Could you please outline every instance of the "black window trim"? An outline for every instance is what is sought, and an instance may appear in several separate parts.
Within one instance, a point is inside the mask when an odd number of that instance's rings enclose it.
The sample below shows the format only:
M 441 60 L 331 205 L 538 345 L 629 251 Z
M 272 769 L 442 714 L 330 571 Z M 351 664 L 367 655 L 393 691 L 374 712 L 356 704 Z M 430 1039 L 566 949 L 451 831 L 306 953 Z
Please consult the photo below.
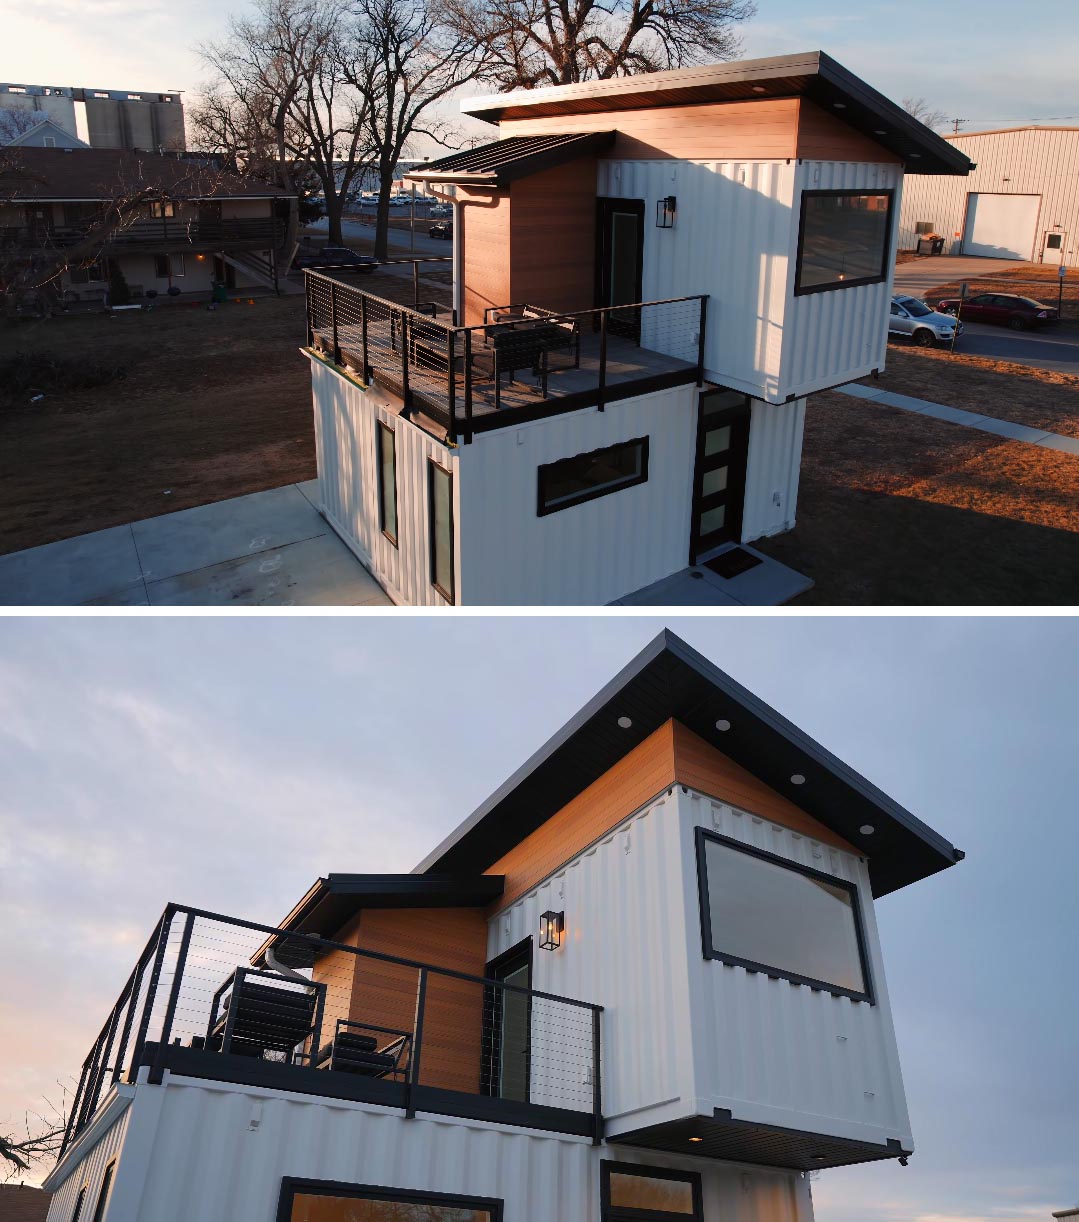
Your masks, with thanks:
M 101 1187 L 98 1194 L 93 1216 L 93 1222 L 100 1222 L 104 1219 L 111 1195 L 111 1190 L 114 1178 L 117 1158 L 115 1157 L 107 1163 L 103 1173 Z
M 88 1184 L 84 1183 L 79 1190 L 70 1222 L 78 1222 L 82 1215 L 83 1210 L 88 1189 Z
M 695 1222 L 703 1222 L 703 1195 L 701 1174 L 695 1171 L 645 1165 L 603 1159 L 601 1163 L 601 1222 L 672 1222 L 672 1219 L 688 1218 Z M 693 1214 L 689 1215 L 660 1211 L 611 1206 L 610 1182 L 612 1173 L 648 1178 L 672 1180 L 691 1184 L 693 1195 Z
M 811 189 L 802 191 L 794 284 L 794 297 L 830 291 L 837 291 L 881 283 L 887 280 L 889 272 L 894 222 L 895 188 L 868 189 Z M 830 282 L 825 284 L 800 287 L 802 273 L 807 202 L 810 197 L 877 196 L 882 195 L 888 198 L 887 216 L 889 225 L 883 246 L 880 275 Z
M 455 559 L 454 534 L 455 528 L 453 502 L 453 471 L 439 463 L 436 458 L 428 456 L 428 523 L 429 545 L 429 569 L 430 583 L 451 605 L 455 605 Z M 434 498 L 434 468 L 446 475 L 449 481 L 449 557 L 451 588 L 448 592 L 436 581 L 436 549 Z
M 305 1179 L 285 1176 L 283 1180 L 275 1222 L 290 1222 L 296 1195 L 330 1196 L 351 1199 L 412 1203 L 488 1212 L 492 1222 L 502 1222 L 504 1207 L 503 1199 L 464 1196 L 457 1194 L 412 1190 L 339 1181 Z
M 539 466 L 537 476 L 537 517 L 547 516 L 602 497 L 614 494 L 647 482 L 649 474 L 649 450 L 650 436 L 646 435 L 616 443 L 612 445 L 567 456 Z M 639 446 L 641 450 L 641 467 L 639 475 L 618 483 L 582 492 L 559 501 L 556 505 L 547 505 L 546 500 L 546 480 L 551 469 L 569 461 L 607 454 L 631 446 Z
M 396 429 L 384 420 L 378 419 L 376 423 L 376 452 L 379 526 L 382 534 L 395 548 L 399 547 L 398 539 L 399 531 L 399 507 L 396 452 Z M 398 534 L 392 534 L 387 528 L 384 501 L 384 478 L 381 446 L 383 433 L 389 434 L 393 457 L 393 477 L 394 483 L 393 494 L 395 517 L 398 527 Z
M 493 1097 L 502 1097 L 497 1090 L 496 1072 L 501 1070 L 501 1037 L 499 1029 L 501 1010 L 505 992 L 489 985 L 484 987 L 484 1013 L 492 1015 L 490 1036 L 481 1041 L 481 1078 L 486 1069 L 486 1081 L 481 1081 L 481 1093 Z M 528 989 L 532 990 L 534 979 L 534 937 L 530 934 L 486 963 L 484 971 L 485 977 L 490 980 L 498 979 L 497 973 L 507 964 L 526 959 L 528 970 Z M 526 1061 L 526 1082 L 530 1094 L 532 1078 L 532 1049 L 533 997 L 530 991 L 527 998 L 528 1014 L 528 1047 Z
M 860 894 L 857 886 L 839 877 L 698 826 L 695 830 L 697 869 L 703 952 L 705 959 L 710 959 L 823 992 L 872 1005 L 876 1004 Z M 758 859 L 775 864 L 830 886 L 839 887 L 849 892 L 852 898 L 852 912 L 865 991 L 861 992 L 740 957 L 721 950 L 713 944 L 705 849 L 708 842 L 715 842 Z

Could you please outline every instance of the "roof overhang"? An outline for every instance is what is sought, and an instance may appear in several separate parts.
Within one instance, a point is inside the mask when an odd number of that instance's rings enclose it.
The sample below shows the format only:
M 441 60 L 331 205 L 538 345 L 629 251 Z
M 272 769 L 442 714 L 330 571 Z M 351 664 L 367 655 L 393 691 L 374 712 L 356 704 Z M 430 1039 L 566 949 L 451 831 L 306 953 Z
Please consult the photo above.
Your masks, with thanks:
M 959 150 L 822 51 L 776 57 L 737 61 L 531 90 L 520 90 L 463 100 L 461 106 L 465 114 L 496 124 L 507 119 L 522 119 L 712 102 L 761 101 L 778 98 L 805 97 L 835 115 L 901 159 L 911 173 L 967 175 L 972 164 Z
M 674 718 L 866 854 L 874 896 L 883 896 L 955 864 L 963 853 L 667 629 L 663 631 L 415 869 L 415 873 L 480 872 L 493 864 L 667 721 Z M 791 785 L 794 774 L 805 776 L 804 785 Z M 631 718 L 630 728 L 620 728 L 618 718 Z M 730 722 L 729 731 L 717 730 L 717 721 Z M 871 835 L 859 831 L 864 824 L 874 827 Z
M 550 169 L 584 156 L 594 156 L 608 149 L 614 142 L 615 132 L 606 132 L 525 137 L 512 137 L 451 155 L 404 174 L 404 178 L 419 182 L 495 188 L 507 187 L 512 181 Z

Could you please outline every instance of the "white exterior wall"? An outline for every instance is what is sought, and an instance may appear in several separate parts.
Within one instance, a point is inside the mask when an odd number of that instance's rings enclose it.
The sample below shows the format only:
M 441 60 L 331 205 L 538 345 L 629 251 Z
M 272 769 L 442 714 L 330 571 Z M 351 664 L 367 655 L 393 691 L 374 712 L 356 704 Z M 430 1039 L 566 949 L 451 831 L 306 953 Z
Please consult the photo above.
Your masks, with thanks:
M 683 860 L 682 892 L 689 935 L 690 994 L 698 1112 L 710 1115 L 716 1107 L 730 1109 L 734 1118 L 878 1143 L 894 1138 L 913 1148 L 866 862 L 859 857 L 691 791 L 677 790 Z M 875 1003 L 859 1002 L 702 957 L 694 828 L 700 826 L 856 884 L 859 894 Z
M 795 526 L 806 406 L 805 398 L 782 404 L 768 404 L 753 399 L 742 528 L 742 542 L 746 543 L 791 529 Z
M 707 1222 L 813 1222 L 809 1181 L 798 1173 L 674 1158 L 650 1152 L 595 1147 L 585 1140 L 479 1123 L 418 1116 L 414 1119 L 374 1106 L 169 1076 L 163 1087 L 139 1087 L 160 1097 L 154 1115 L 145 1115 L 139 1149 L 123 1149 L 120 1172 L 140 1188 L 137 1201 L 114 1197 L 109 1222 L 275 1222 L 283 1176 L 505 1200 L 504 1222 L 600 1222 L 600 1159 L 700 1171 Z M 69 1217 L 55 1202 L 48 1222 L 68 1222 Z M 139 1123 L 137 1098 L 130 1131 Z
M 48 1222 L 71 1222 L 79 1193 L 82 1188 L 86 1188 L 81 1215 L 82 1220 L 92 1218 L 107 1166 L 117 1156 L 124 1144 L 128 1126 L 131 1098 L 135 1093 L 131 1088 L 121 1087 L 123 1095 L 103 1106 L 96 1120 L 67 1152 L 60 1168 L 62 1179 L 57 1183 L 55 1170 L 46 1181 L 46 1186 L 53 1194 L 48 1213 Z M 114 1195 L 118 1174 L 114 1174 Z
M 461 601 L 469 605 L 603 605 L 683 569 L 688 561 L 698 390 L 692 385 L 611 403 L 603 413 L 591 408 L 482 434 L 458 450 L 460 471 Z M 541 517 L 538 513 L 538 466 L 644 436 L 649 438 L 648 481 Z
M 1041 200 L 1033 247 L 1023 257 L 1040 262 L 1045 232 L 1060 224 L 1065 233 L 1064 248 L 1066 265 L 1079 267 L 1079 128 L 1027 128 L 947 137 L 951 143 L 978 166 L 969 177 L 908 175 L 901 218 L 900 249 L 914 249 L 917 239 L 914 229 L 918 221 L 930 222 L 946 239 L 945 252 L 961 254 L 969 193 L 999 193 L 1037 195 Z
M 376 385 L 366 391 L 316 358 L 310 356 L 321 510 L 333 527 L 398 604 L 443 606 L 447 603 L 430 582 L 428 491 L 428 460 L 432 458 L 453 474 L 455 583 L 458 603 L 461 599 L 461 492 L 458 474 L 458 453 L 395 413 L 393 399 Z M 376 433 L 378 419 L 385 419 L 395 429 L 398 501 L 398 547 L 394 546 L 379 529 Z

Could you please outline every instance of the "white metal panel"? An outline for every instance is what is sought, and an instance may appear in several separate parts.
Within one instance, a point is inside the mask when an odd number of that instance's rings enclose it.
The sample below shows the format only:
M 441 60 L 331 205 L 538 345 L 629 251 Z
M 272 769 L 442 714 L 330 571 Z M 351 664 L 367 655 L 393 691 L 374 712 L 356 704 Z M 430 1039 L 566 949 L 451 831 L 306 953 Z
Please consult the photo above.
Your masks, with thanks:
M 742 162 L 696 162 L 667 159 L 652 161 L 600 161 L 598 173 L 598 195 L 644 200 L 643 300 L 661 300 L 695 294 L 709 294 L 704 361 L 708 379 L 753 395 L 776 399 L 791 253 L 791 233 L 798 221 L 793 209 L 795 165 L 786 161 Z M 678 209 L 673 229 L 659 229 L 655 222 L 657 200 L 674 194 Z
M 604 412 L 588 409 L 479 435 L 458 451 L 461 601 L 468 605 L 603 605 L 671 574 L 687 565 L 698 389 L 692 385 L 611 403 Z M 543 464 L 644 436 L 649 438 L 648 481 L 542 517 L 537 512 L 538 467 Z
M 1033 254 L 1041 202 L 1040 195 L 1029 195 L 976 192 L 969 196 L 963 248 L 965 254 L 975 256 L 1030 260 Z
M 79 1193 L 85 1186 L 86 1192 L 81 1213 L 83 1219 L 92 1218 L 106 1167 L 123 1147 L 131 1108 L 125 1108 L 118 1118 L 91 1148 L 70 1169 L 65 1168 L 66 1178 L 59 1188 L 54 1190 L 49 1209 L 48 1222 L 71 1222 Z
M 887 344 L 887 329 L 894 268 L 890 264 L 886 280 L 881 283 L 794 296 L 794 258 L 799 237 L 797 224 L 791 232 L 792 252 L 790 282 L 792 298 L 787 310 L 783 341 L 783 358 L 780 397 L 801 396 L 849 381 L 884 367 Z M 902 172 L 898 166 L 845 162 L 804 162 L 798 168 L 798 193 L 815 190 L 901 190 Z M 893 249 L 900 208 L 897 198 L 893 214 L 891 238 Z
M 1064 234 L 1064 261 L 1071 266 L 1079 266 L 1079 128 L 1024 128 L 982 133 L 962 133 L 947 139 L 977 165 L 970 177 L 907 175 L 899 244 L 901 249 L 915 248 L 917 222 L 925 222 L 947 239 L 946 253 L 960 254 L 969 193 L 998 192 L 1043 196 L 1034 249 L 1034 259 L 1040 259 L 1046 232 L 1056 229 Z M 1020 257 L 1029 259 L 1029 250 Z
M 369 1106 L 246 1088 L 221 1088 L 191 1079 L 169 1080 L 156 1141 L 150 1160 L 142 1206 L 133 1222 L 275 1222 L 283 1176 L 504 1200 L 504 1222 L 600 1222 L 600 1160 L 606 1158 L 640 1165 L 692 1169 L 702 1173 L 706 1217 L 742 1222 L 813 1222 L 808 1180 L 793 1172 L 735 1166 L 632 1150 L 597 1147 L 579 1139 L 422 1116 L 412 1119 Z
M 626 820 L 490 921 L 488 951 L 492 958 L 538 932 L 540 914 L 549 909 L 565 912 L 566 931 L 562 947 L 554 952 L 535 949 L 533 988 L 602 1004 L 603 1110 L 611 1132 L 626 1131 L 665 1119 L 664 1108 L 676 1115 L 692 1114 L 688 1012 L 679 999 L 687 996 L 686 932 L 680 903 L 675 902 L 682 884 L 678 814 L 674 801 L 665 795 Z
M 684 892 L 690 936 L 691 1004 L 698 1104 L 707 1113 L 715 1107 L 730 1108 L 736 1118 L 885 1144 L 892 1137 L 910 1148 L 910 1129 L 875 920 L 867 866 L 864 859 L 696 793 L 679 793 L 684 863 Z M 708 827 L 723 835 L 852 882 L 859 889 L 875 1004 L 855 1001 L 704 958 L 701 952 L 695 835 L 696 826 Z
M 460 589 L 460 518 L 456 452 L 395 413 L 400 406 L 376 386 L 366 391 L 319 360 L 311 358 L 312 380 L 321 509 L 332 526 L 381 583 L 395 602 L 411 605 L 445 606 L 445 601 L 430 582 L 428 475 L 429 458 L 454 473 L 455 568 Z M 394 546 L 380 531 L 377 474 L 376 426 L 381 418 L 395 429 L 398 500 L 398 546 Z
M 741 541 L 748 542 L 791 529 L 795 526 L 806 404 L 805 398 L 782 404 L 770 404 L 753 399 L 752 407 Z

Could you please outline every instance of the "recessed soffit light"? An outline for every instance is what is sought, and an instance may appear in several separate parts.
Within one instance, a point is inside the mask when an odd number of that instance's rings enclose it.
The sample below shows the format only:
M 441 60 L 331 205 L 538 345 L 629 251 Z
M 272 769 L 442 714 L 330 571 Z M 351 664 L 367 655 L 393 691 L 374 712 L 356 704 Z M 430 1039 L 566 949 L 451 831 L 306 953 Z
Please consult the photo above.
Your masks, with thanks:
M 799 773 L 791 774 L 790 780 L 793 785 L 799 786 L 804 784 L 806 780 L 805 776 Z
M 874 834 L 875 830 L 875 826 L 868 824 L 862 824 L 859 829 L 860 834 L 867 836 Z
M 630 717 L 623 715 L 618 718 L 617 721 L 618 726 L 623 729 L 628 729 L 632 727 L 633 723 Z
M 688 1140 L 693 1143 L 699 1143 L 703 1142 L 703 1138 L 699 1136 L 691 1136 Z
M 723 732 L 729 731 L 731 727 L 731 722 L 726 719 L 718 719 L 715 723 L 715 727 L 718 731 Z
M 833 108 L 841 110 L 847 108 L 845 103 L 839 102 L 833 103 Z
M 766 87 L 759 85 L 755 85 L 752 87 L 754 92 L 759 93 L 763 93 L 767 92 Z

